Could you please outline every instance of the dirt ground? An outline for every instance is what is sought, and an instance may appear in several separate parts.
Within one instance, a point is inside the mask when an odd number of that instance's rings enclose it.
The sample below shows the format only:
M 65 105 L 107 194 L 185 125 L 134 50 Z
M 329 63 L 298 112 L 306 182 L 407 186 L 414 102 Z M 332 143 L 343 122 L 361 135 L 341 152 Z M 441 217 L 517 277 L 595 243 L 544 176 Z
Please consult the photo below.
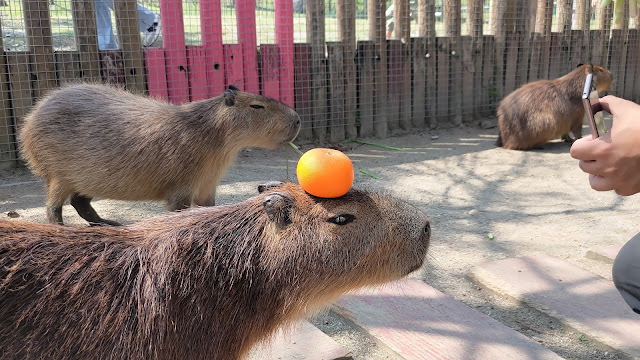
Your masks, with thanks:
M 568 359 L 619 359 L 619 354 L 563 327 L 556 321 L 519 305 L 502 300 L 473 285 L 465 276 L 474 265 L 495 260 L 545 252 L 567 260 L 604 278 L 611 279 L 611 266 L 585 257 L 586 251 L 601 246 L 624 243 L 639 231 L 640 196 L 621 197 L 612 192 L 601 193 L 590 189 L 587 178 L 568 153 L 570 145 L 558 141 L 550 142 L 544 149 L 524 152 L 495 148 L 496 128 L 484 129 L 471 124 L 462 127 L 370 140 L 379 143 L 405 148 L 401 151 L 353 143 L 344 143 L 357 171 L 353 187 L 384 191 L 412 203 L 430 216 L 432 223 L 432 242 L 426 265 L 414 274 L 432 286 L 511 327 Z M 294 179 L 298 156 L 291 148 L 273 151 L 254 149 L 244 150 L 224 178 L 218 190 L 217 204 L 237 202 L 256 194 L 256 186 L 264 181 Z M 45 222 L 45 194 L 42 182 L 24 168 L 4 172 L 0 180 L 0 211 L 3 217 L 15 210 L 21 220 Z M 312 321 L 354 354 L 355 359 L 391 359 L 395 357 L 329 311 Z M 93 203 L 101 216 L 124 223 L 130 223 L 165 211 L 163 204 L 154 202 L 130 202 L 97 200 Z M 66 224 L 87 225 L 67 204 L 63 211 Z M 381 179 L 375 179 L 358 171 L 363 168 Z M 314 145 L 302 145 L 302 151 Z

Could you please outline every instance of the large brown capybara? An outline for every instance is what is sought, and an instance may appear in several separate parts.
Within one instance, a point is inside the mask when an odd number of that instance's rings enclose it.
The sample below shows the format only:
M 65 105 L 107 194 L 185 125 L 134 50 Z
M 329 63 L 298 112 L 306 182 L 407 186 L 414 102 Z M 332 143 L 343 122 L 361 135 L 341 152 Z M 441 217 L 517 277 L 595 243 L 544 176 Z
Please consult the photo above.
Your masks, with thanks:
M 26 118 L 19 132 L 21 154 L 35 174 L 45 179 L 47 188 L 47 216 L 49 222 L 63 224 L 62 207 L 67 198 L 81 217 L 93 224 L 103 223 L 118 225 L 114 222 L 100 218 L 90 204 L 92 197 L 126 200 L 166 200 L 170 211 L 182 209 L 195 203 L 202 206 L 214 205 L 216 186 L 241 149 L 248 147 L 276 148 L 294 139 L 300 128 L 300 118 L 294 110 L 283 104 L 265 97 L 240 91 L 233 85 L 219 97 L 185 104 L 179 106 L 134 94 L 107 85 L 79 84 L 56 89 L 40 100 Z
M 586 76 L 590 70 L 593 74 L 598 93 L 609 90 L 612 80 L 612 74 L 606 69 L 597 65 L 587 64 L 579 66 L 567 75 L 554 80 L 540 80 L 526 84 L 510 94 L 502 100 L 497 110 L 499 133 L 496 145 L 513 150 L 524 150 L 541 147 L 545 143 L 552 139 L 560 137 L 564 140 L 570 142 L 574 141 L 568 133 L 572 132 L 576 139 L 582 137 L 582 128 L 585 115 L 582 97 Z
M 341 198 L 329 199 L 312 197 L 295 184 L 272 183 L 260 187 L 261 193 L 243 202 L 231 205 L 195 208 L 150 219 L 124 227 L 68 227 L 52 224 L 0 221 L 0 359 L 120 359 L 135 360 L 172 359 L 238 359 L 246 355 L 254 344 L 269 337 L 275 330 L 322 308 L 346 291 L 365 286 L 380 284 L 400 278 L 419 268 L 425 259 L 430 239 L 429 219 L 424 213 L 409 204 L 388 196 L 352 189 Z

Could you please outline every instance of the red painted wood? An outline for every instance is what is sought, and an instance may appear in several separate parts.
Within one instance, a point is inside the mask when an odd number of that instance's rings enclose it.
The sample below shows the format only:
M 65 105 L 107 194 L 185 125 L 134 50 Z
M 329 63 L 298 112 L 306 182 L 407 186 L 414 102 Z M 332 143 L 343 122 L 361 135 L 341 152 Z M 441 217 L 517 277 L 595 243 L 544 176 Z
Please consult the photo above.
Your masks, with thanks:
M 236 14 L 238 37 L 238 41 L 242 48 L 243 60 L 244 87 L 247 92 L 258 94 L 260 90 L 259 85 L 257 66 L 257 45 L 256 32 L 255 9 L 255 0 L 236 0 Z
M 279 48 L 278 45 L 268 44 L 263 44 L 260 46 L 262 58 L 262 94 L 273 99 L 280 100 L 281 80 L 281 71 L 282 67 Z
M 209 98 L 208 97 L 207 68 L 205 50 L 202 46 L 187 46 L 188 74 L 190 93 L 190 100 L 195 101 Z
M 239 44 L 224 44 L 223 47 L 224 55 L 225 77 L 225 83 L 228 85 L 236 85 L 240 90 L 244 90 L 245 88 L 244 84 L 242 46 Z
M 168 94 L 165 62 L 164 53 L 164 49 L 160 48 L 145 48 L 145 58 L 147 77 L 147 83 L 149 96 L 160 99 L 168 100 Z
M 163 46 L 165 50 L 165 57 L 169 98 L 171 102 L 178 104 L 189 101 L 189 94 L 187 74 L 187 70 L 188 66 L 187 62 L 184 35 L 184 28 L 182 6 L 182 0 L 160 0 L 160 5 L 162 20 L 162 24 Z
M 225 90 L 224 56 L 222 36 L 222 17 L 220 0 L 199 0 L 202 44 L 206 55 L 206 75 L 208 86 L 208 97 L 214 97 L 220 95 Z
M 292 107 L 294 106 L 294 39 L 293 16 L 293 0 L 275 0 L 274 4 L 275 8 L 275 40 L 280 50 L 280 61 L 281 65 L 280 76 L 280 101 Z

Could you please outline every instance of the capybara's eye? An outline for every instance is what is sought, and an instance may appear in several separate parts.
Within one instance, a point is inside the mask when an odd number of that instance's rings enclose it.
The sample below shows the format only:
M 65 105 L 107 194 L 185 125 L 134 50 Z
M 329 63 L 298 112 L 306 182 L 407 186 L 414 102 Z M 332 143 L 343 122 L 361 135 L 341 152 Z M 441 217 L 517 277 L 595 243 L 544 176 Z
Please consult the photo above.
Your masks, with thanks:
M 347 224 L 351 222 L 355 219 L 355 216 L 350 214 L 342 214 L 328 219 L 328 221 L 337 225 L 343 225 Z
M 252 108 L 257 109 L 264 109 L 264 106 L 257 104 L 253 104 L 249 106 Z

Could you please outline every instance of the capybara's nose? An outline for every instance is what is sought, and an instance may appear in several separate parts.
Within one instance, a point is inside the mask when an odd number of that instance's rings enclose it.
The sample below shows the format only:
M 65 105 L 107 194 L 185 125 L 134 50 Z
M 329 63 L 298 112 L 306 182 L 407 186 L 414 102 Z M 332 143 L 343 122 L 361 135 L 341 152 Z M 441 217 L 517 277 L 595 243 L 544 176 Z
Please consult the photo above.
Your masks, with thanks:
M 427 219 L 426 223 L 423 228 L 422 233 L 423 231 L 423 236 L 427 237 L 425 238 L 430 238 L 431 232 L 430 223 Z

